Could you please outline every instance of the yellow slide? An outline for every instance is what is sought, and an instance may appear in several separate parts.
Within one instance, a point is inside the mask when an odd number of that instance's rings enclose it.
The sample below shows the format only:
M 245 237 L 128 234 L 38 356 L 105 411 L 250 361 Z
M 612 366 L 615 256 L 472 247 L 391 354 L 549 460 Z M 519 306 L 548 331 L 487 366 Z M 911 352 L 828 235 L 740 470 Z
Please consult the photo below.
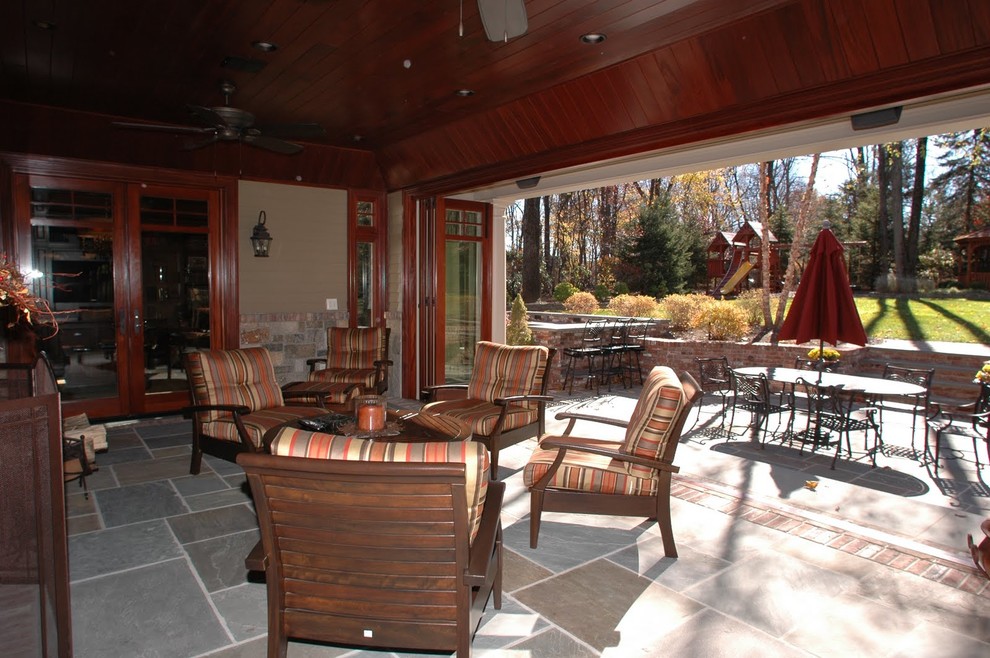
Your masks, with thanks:
M 731 277 L 720 290 L 721 294 L 725 295 L 731 292 L 754 266 L 754 264 L 745 259 L 739 266 Z

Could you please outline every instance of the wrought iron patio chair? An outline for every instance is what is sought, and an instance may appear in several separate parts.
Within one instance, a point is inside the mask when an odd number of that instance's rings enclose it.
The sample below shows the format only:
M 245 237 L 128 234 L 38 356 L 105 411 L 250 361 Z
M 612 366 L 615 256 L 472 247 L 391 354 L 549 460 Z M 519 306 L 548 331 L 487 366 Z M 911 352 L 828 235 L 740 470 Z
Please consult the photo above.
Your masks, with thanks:
M 611 322 L 609 318 L 594 318 L 586 321 L 580 344 L 576 347 L 564 347 L 563 352 L 566 361 L 562 387 L 567 387 L 570 381 L 569 394 L 573 394 L 573 385 L 578 363 L 584 362 L 586 366 L 583 373 L 586 377 L 585 386 L 589 389 L 593 380 L 596 386 L 596 394 L 600 391 L 602 364 L 605 354 L 605 347 L 609 329 Z
M 931 402 L 934 412 L 928 423 L 929 432 L 934 434 L 934 453 L 933 457 L 935 472 L 939 471 L 940 449 L 945 434 L 962 436 L 972 439 L 977 469 L 981 468 L 979 460 L 977 441 L 983 441 L 986 447 L 988 460 L 990 464 L 990 384 L 982 383 L 976 400 L 972 403 L 961 405 Z M 925 456 L 931 454 L 926 435 Z
M 753 376 L 733 373 L 733 388 L 732 403 L 729 426 L 730 433 L 734 423 L 735 415 L 737 410 L 748 411 L 751 415 L 750 423 L 746 426 L 752 428 L 754 438 L 758 440 L 761 447 L 765 445 L 769 431 L 769 417 L 791 411 L 790 405 L 779 398 L 775 398 L 771 391 L 767 377 L 763 374 Z M 787 424 L 789 429 L 793 420 L 789 418 Z
M 833 471 L 841 454 L 843 436 L 845 438 L 847 453 L 852 459 L 851 432 L 864 431 L 864 449 L 871 459 L 871 466 L 876 467 L 876 453 L 880 450 L 881 441 L 880 428 L 877 421 L 878 411 L 874 406 L 856 406 L 856 392 L 845 390 L 842 385 L 833 386 L 820 384 L 799 378 L 794 387 L 803 391 L 806 404 L 807 425 L 805 431 L 799 434 L 791 434 L 791 439 L 798 438 L 803 453 L 804 443 L 811 442 L 814 450 L 823 445 L 829 445 L 828 434 L 836 433 L 836 451 L 830 467 Z M 873 431 L 873 446 L 869 446 L 869 434 Z

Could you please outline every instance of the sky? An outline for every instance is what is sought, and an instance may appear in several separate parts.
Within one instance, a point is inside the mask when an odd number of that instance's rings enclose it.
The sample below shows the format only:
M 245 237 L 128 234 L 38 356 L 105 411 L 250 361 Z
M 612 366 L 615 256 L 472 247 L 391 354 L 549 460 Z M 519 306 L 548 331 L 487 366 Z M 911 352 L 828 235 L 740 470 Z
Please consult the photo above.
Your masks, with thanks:
M 848 164 L 850 153 L 849 149 L 822 153 L 816 178 L 815 188 L 821 194 L 832 194 L 838 192 L 841 186 L 850 176 Z M 926 183 L 930 182 L 940 171 L 938 164 L 938 157 L 942 150 L 934 147 L 931 138 L 928 142 L 928 149 L 926 161 Z M 806 181 L 810 172 L 811 159 L 810 155 L 798 158 L 798 177 Z

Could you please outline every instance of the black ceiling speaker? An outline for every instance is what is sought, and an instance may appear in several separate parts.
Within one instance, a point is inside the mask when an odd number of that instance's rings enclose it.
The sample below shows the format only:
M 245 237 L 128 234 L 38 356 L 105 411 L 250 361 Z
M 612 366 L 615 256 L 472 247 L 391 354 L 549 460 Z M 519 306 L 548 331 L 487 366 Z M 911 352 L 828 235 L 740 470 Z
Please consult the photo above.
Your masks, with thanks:
M 492 41 L 504 41 L 525 34 L 528 28 L 528 22 L 524 0 L 478 0 L 479 13 L 488 39 Z
M 865 130 L 898 124 L 903 108 L 901 105 L 889 108 L 857 114 L 851 116 L 851 124 L 854 131 Z
M 539 183 L 542 177 L 538 176 L 533 176 L 533 177 L 522 179 L 517 180 L 516 183 L 517 187 L 522 190 L 535 188 Z

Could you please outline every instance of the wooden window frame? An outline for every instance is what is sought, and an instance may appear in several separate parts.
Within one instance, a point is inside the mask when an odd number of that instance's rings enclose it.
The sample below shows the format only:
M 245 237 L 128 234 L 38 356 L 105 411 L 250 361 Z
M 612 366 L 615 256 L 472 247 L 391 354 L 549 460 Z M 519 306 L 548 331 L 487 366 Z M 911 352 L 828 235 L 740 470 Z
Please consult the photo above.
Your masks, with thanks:
M 358 327 L 358 243 L 372 243 L 375 274 L 375 282 L 372 292 L 372 297 L 371 326 L 384 326 L 385 318 L 387 234 L 385 208 L 385 197 L 383 193 L 367 190 L 348 190 L 348 279 L 347 283 L 348 295 L 347 306 L 349 327 Z M 358 205 L 364 202 L 371 202 L 374 208 L 372 226 L 358 226 Z

